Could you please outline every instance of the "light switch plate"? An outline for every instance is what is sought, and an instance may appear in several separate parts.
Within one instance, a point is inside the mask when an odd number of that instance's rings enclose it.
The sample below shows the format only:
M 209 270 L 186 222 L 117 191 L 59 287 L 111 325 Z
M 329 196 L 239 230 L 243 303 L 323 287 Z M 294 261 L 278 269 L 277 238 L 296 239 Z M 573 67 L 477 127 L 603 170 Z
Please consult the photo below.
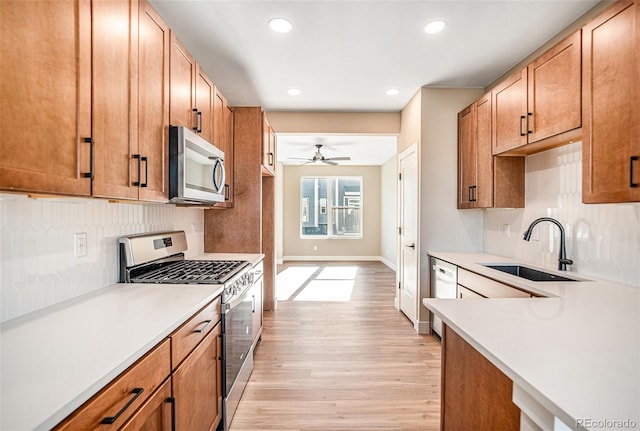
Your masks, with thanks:
M 87 256 L 88 252 L 87 247 L 87 235 L 85 231 L 81 233 L 74 233 L 74 258 L 78 258 Z

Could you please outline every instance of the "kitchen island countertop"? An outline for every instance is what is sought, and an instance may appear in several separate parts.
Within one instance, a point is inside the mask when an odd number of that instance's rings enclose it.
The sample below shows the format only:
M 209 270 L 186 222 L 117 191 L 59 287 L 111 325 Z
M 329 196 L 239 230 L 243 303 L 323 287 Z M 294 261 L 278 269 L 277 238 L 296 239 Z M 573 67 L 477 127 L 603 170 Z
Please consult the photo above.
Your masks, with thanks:
M 481 253 L 429 252 L 431 256 L 441 259 L 468 270 L 544 297 L 521 299 L 424 299 L 422 303 L 550 412 L 573 429 L 589 429 L 586 421 L 630 421 L 640 428 L 640 287 L 589 278 L 570 272 L 560 274 L 582 280 L 573 282 L 534 282 L 485 267 L 480 263 L 515 263 L 512 259 Z M 548 272 L 558 272 L 544 268 Z

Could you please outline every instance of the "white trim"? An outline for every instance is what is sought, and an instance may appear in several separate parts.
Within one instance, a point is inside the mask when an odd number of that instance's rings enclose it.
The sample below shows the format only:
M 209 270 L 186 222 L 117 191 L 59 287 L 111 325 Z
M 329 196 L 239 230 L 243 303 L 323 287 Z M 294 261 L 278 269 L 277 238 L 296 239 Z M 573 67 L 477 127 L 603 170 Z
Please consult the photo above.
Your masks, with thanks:
M 379 261 L 386 264 L 381 256 L 377 256 L 284 256 L 282 260 L 285 261 Z
M 283 263 L 283 258 L 277 258 L 276 260 L 276 264 L 278 265 L 282 265 Z
M 380 257 L 380 261 L 383 263 L 392 270 L 397 272 L 397 268 L 396 265 L 387 259 L 383 257 Z

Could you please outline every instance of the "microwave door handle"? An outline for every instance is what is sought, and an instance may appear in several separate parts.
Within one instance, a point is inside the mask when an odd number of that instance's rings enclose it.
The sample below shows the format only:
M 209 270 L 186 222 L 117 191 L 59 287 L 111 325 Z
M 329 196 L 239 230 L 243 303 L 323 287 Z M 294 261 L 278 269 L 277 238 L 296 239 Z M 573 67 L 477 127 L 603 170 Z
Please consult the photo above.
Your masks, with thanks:
M 225 187 L 226 175 L 223 162 L 220 158 L 215 158 L 214 165 L 212 171 L 212 183 L 214 188 L 217 192 L 221 192 Z M 216 180 L 216 172 L 221 168 L 222 175 L 219 184 Z

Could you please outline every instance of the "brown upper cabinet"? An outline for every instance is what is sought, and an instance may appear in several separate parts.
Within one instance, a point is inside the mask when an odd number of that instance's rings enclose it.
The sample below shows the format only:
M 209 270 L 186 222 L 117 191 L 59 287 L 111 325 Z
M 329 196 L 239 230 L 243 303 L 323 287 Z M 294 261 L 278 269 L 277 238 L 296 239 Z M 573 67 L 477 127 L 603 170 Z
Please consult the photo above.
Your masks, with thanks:
M 492 155 L 492 106 L 491 94 L 488 93 L 458 114 L 458 209 L 502 207 L 518 208 L 524 206 L 524 159 L 520 157 L 500 157 Z
M 263 175 L 270 176 L 274 176 L 276 171 L 276 136 L 265 114 L 263 112 L 263 130 L 262 153 L 262 169 Z
M 233 202 L 234 156 L 233 133 L 233 111 L 223 94 L 222 94 L 216 86 L 214 98 L 213 144 L 224 152 L 226 177 L 225 182 L 225 202 L 215 205 L 215 208 L 229 208 L 233 207 Z
M 84 196 L 91 196 L 91 190 L 91 5 L 87 2 L 38 2 L 2 0 L 0 4 L 0 52 L 0 83 L 2 103 L 0 129 L 12 132 L 4 136 L 0 144 L 0 190 Z
M 0 189 L 18 191 L 160 201 L 167 201 L 166 188 L 165 132 L 168 121 L 168 28 L 144 1 L 132 0 L 112 1 L 94 0 L 90 2 L 2 2 L 3 35 L 2 42 L 3 103 L 8 99 L 12 110 L 2 110 L 2 125 L 19 124 L 34 113 L 39 115 L 31 123 L 39 127 L 20 128 L 14 135 L 21 146 L 3 149 Z M 38 64 L 48 64 L 46 70 Z
M 513 74 L 495 87 L 492 91 L 493 113 L 493 154 L 525 155 L 555 147 L 580 138 L 582 121 L 581 114 L 581 35 L 578 31 L 562 41 L 536 59 L 525 68 Z
M 171 50 L 170 61 L 171 67 L 170 124 L 176 126 L 184 126 L 199 134 L 208 141 L 214 143 L 214 111 L 215 89 L 213 82 L 209 79 L 200 66 L 177 38 L 175 33 L 171 32 Z
M 583 203 L 640 202 L 640 54 L 640 2 L 619 1 L 583 28 L 583 140 L 582 147 L 583 169 Z

